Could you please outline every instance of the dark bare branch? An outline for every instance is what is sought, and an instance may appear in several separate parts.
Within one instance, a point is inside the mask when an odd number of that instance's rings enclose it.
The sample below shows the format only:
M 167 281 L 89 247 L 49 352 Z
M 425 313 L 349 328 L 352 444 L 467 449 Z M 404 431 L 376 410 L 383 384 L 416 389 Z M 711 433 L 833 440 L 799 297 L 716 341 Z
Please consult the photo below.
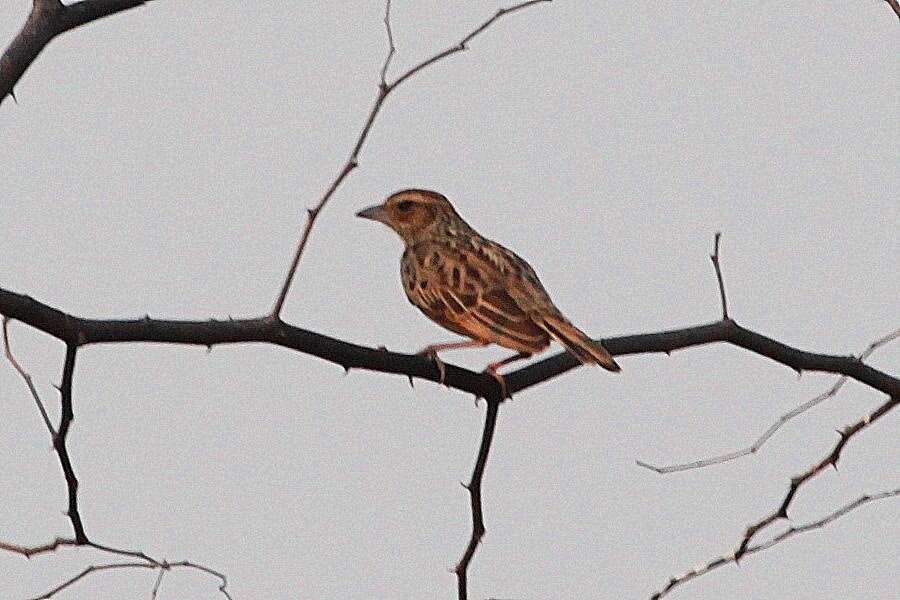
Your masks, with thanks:
M 72 400 L 72 388 L 75 362 L 78 346 L 68 343 L 60 388 L 61 404 L 61 415 L 57 433 L 53 438 L 53 447 L 58 456 L 66 481 L 68 500 L 68 507 L 66 513 L 72 524 L 75 535 L 75 539 L 78 544 L 87 544 L 89 540 L 86 534 L 78 508 L 78 481 L 72 465 L 66 444 L 67 438 L 74 415 Z
M 760 450 L 775 433 L 789 421 L 836 395 L 849 380 L 847 376 L 841 376 L 830 389 L 784 413 L 757 438 L 753 443 L 746 447 L 732 452 L 683 463 L 664 466 L 657 466 L 640 460 L 636 461 L 638 465 L 661 474 L 666 474 L 706 467 L 723 463 L 753 454 Z M 866 350 L 859 355 L 859 360 L 865 360 L 881 347 L 900 337 L 900 328 L 891 333 L 870 343 Z
M 324 359 L 347 369 L 357 368 L 414 377 L 439 382 L 440 375 L 433 361 L 420 355 L 398 353 L 362 346 L 264 317 L 247 319 L 193 321 L 144 319 L 130 320 L 109 320 L 87 319 L 69 315 L 31 298 L 0 288 L 0 314 L 25 323 L 65 342 L 79 346 L 102 343 L 157 342 L 203 346 L 255 342 L 274 344 Z M 675 350 L 718 342 L 729 343 L 769 358 L 793 369 L 842 374 L 888 395 L 900 395 L 900 379 L 870 366 L 855 357 L 821 354 L 802 351 L 742 327 L 732 320 L 667 331 L 606 338 L 601 342 L 615 356 L 648 353 L 670 353 Z M 580 366 L 579 361 L 567 353 L 562 352 L 505 375 L 508 390 L 511 394 L 527 389 Z M 488 399 L 500 397 L 500 386 L 492 376 L 446 363 L 445 386 Z
M 14 96 L 14 88 L 25 72 L 51 40 L 60 34 L 88 23 L 145 4 L 148 0 L 85 0 L 66 6 L 59 0 L 34 0 L 32 10 L 23 27 L 7 48 L 0 59 L 0 105 L 7 96 Z
M 505 9 L 501 9 L 462 39 L 460 43 L 436 54 L 407 70 L 391 83 L 386 82 L 387 71 L 395 51 L 390 23 L 390 2 L 386 3 L 385 22 L 388 38 L 389 49 L 380 71 L 380 80 L 376 96 L 367 118 L 350 154 L 348 159 L 317 204 L 313 207 L 307 210 L 307 219 L 285 278 L 270 315 L 272 320 L 279 320 L 282 310 L 313 227 L 321 211 L 345 179 L 358 165 L 359 154 L 367 139 L 375 120 L 388 96 L 409 78 L 443 59 L 465 49 L 468 42 L 487 29 L 496 21 L 506 15 L 539 3 L 549 2 L 552 0 L 530 0 Z
M 749 546 L 744 553 L 745 556 L 766 550 L 794 536 L 821 528 L 862 506 L 872 502 L 900 496 L 900 488 L 874 494 L 864 495 L 834 511 L 821 519 L 788 529 L 767 541 Z M 733 555 L 719 557 L 699 567 L 690 570 L 676 577 L 672 577 L 662 589 L 651 596 L 651 600 L 657 600 L 665 596 L 676 587 L 725 565 L 737 562 L 737 558 Z
M 494 400 L 488 400 L 485 421 L 482 437 L 474 469 L 469 483 L 465 486 L 470 495 L 472 518 L 472 529 L 471 536 L 463 555 L 454 570 L 458 583 L 458 600 L 467 600 L 468 596 L 467 583 L 467 569 L 485 532 L 482 503 L 481 488 L 484 473 L 492 442 L 499 410 L 500 401 Z

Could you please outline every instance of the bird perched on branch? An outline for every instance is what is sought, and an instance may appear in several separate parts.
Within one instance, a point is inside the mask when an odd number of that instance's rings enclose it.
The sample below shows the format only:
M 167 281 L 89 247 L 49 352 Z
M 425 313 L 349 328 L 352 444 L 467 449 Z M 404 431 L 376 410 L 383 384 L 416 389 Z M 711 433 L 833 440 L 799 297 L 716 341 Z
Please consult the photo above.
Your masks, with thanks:
M 543 351 L 554 339 L 584 364 L 594 363 L 610 371 L 619 371 L 620 367 L 606 349 L 573 325 L 555 306 L 530 265 L 513 252 L 479 234 L 461 218 L 445 196 L 433 191 L 410 189 L 393 193 L 384 203 L 359 211 L 356 216 L 381 222 L 395 231 L 403 240 L 405 248 L 401 261 L 401 275 L 403 286 L 409 301 L 433 321 L 447 329 L 471 339 L 466 341 L 433 344 L 420 351 L 435 360 L 443 381 L 445 368 L 436 353 L 445 350 L 485 346 L 492 343 L 517 351 L 515 355 L 488 365 L 485 371 L 497 378 L 506 397 L 505 381 L 498 371 L 500 367 Z

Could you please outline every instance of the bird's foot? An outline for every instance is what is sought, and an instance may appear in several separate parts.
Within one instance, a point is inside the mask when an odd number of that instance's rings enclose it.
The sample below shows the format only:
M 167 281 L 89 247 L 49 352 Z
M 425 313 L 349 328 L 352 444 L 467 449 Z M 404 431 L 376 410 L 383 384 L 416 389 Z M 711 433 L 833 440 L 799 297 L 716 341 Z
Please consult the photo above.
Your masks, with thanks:
M 428 358 L 433 361 L 439 373 L 439 382 L 441 385 L 445 385 L 446 375 L 446 367 L 443 361 L 439 357 L 436 350 L 433 346 L 429 346 L 418 352 L 417 354 Z

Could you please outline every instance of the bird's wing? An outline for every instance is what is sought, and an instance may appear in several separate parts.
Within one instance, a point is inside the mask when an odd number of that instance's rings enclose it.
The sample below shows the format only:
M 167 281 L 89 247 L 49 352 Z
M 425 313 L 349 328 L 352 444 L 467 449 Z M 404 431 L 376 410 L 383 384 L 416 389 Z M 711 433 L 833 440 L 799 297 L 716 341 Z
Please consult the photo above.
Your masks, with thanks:
M 542 350 L 549 342 L 549 335 L 530 318 L 529 311 L 508 292 L 509 265 L 497 261 L 499 256 L 483 253 L 478 245 L 447 245 L 419 248 L 414 257 L 415 286 L 405 286 L 411 301 L 433 320 L 451 330 L 482 341 L 494 343 L 522 352 L 532 353 Z

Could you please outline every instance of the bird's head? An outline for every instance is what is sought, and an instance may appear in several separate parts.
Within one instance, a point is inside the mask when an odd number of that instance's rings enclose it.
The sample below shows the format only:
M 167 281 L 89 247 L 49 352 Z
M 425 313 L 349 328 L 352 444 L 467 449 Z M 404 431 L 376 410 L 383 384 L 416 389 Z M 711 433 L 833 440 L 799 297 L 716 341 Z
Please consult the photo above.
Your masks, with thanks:
M 453 235 L 469 228 L 456 212 L 446 197 L 436 192 L 417 189 L 409 189 L 394 193 L 381 204 L 370 207 L 358 212 L 356 216 L 381 222 L 393 229 L 403 240 L 407 247 L 422 241 Z

